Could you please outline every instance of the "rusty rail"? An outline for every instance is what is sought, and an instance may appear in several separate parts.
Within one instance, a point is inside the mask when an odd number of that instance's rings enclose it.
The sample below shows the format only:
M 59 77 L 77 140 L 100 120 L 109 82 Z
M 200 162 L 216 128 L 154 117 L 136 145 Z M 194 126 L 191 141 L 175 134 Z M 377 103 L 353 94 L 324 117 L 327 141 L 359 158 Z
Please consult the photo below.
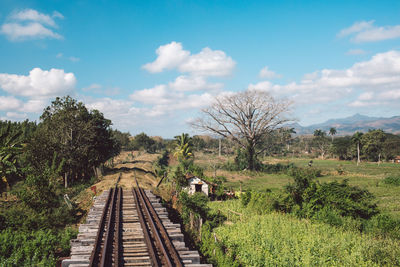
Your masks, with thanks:
M 138 195 L 135 189 L 132 189 L 132 193 L 135 199 L 139 220 L 144 234 L 145 242 L 147 246 L 152 264 L 152 265 L 156 267 L 161 266 L 161 262 L 159 260 L 157 256 L 157 252 L 151 239 L 150 232 L 146 223 L 143 213 L 142 208 L 140 207 Z
M 148 223 L 150 227 L 158 248 L 162 256 L 162 259 L 167 266 L 176 266 L 180 267 L 183 266 L 182 262 L 175 248 L 170 239 L 166 230 L 156 212 L 154 208 L 150 202 L 144 191 L 139 185 L 135 177 L 135 180 L 138 187 L 133 190 L 135 190 L 143 210 L 144 210 L 148 219 Z
M 98 258 L 96 255 L 100 252 L 101 246 L 101 242 L 103 233 L 108 209 L 113 191 L 113 189 L 111 188 L 107 197 L 106 203 L 103 210 L 99 225 L 99 229 L 98 229 L 94 245 L 90 258 L 89 266 L 92 267 L 96 266 L 99 264 L 97 262 Z

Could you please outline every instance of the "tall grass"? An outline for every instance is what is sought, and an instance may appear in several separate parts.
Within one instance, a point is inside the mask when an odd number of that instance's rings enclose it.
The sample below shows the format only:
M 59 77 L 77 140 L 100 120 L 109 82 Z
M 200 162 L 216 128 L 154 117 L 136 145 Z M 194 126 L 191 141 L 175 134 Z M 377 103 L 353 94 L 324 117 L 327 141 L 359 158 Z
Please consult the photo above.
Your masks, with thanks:
M 307 220 L 301 220 L 289 215 L 272 213 L 265 215 L 258 215 L 248 218 L 244 223 L 238 222 L 232 225 L 224 225 L 214 229 L 217 237 L 230 256 L 244 266 L 365 266 L 400 265 L 400 243 L 390 239 L 378 239 L 371 235 L 361 234 L 350 231 L 346 231 L 321 223 L 311 223 Z

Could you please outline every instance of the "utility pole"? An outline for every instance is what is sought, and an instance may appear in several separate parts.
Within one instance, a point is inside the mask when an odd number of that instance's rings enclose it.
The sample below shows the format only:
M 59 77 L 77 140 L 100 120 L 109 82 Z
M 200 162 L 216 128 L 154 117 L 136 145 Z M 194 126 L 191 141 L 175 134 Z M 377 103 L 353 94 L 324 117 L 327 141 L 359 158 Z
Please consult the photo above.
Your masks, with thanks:
M 221 138 L 219 138 L 219 157 L 221 157 Z

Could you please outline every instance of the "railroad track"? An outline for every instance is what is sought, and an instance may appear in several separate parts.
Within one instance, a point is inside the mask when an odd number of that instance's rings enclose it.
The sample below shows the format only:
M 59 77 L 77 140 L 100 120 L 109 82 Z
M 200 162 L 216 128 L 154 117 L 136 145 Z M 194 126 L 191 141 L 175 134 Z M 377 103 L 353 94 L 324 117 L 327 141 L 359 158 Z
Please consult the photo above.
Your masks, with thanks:
M 136 181 L 137 187 L 130 190 L 124 190 L 116 185 L 101 196 L 99 206 L 95 204 L 91 211 L 94 216 L 88 216 L 88 221 L 96 224 L 97 232 L 87 224 L 80 227 L 80 233 L 77 240 L 71 242 L 71 259 L 63 261 L 62 266 L 78 267 L 95 266 L 190 266 L 194 267 L 211 265 L 200 264 L 198 251 L 188 251 L 183 242 L 183 235 L 176 231 L 177 225 L 169 222 L 166 218 L 166 211 L 151 193 L 142 189 Z M 170 236 L 174 237 L 172 241 Z

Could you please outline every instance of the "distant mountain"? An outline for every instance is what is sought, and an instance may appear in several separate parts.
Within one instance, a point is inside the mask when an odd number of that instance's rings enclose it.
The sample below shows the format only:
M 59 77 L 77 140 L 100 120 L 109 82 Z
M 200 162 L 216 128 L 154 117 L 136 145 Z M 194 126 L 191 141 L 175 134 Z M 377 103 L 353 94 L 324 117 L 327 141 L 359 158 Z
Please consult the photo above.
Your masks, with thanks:
M 386 118 L 370 117 L 364 115 L 358 114 L 345 118 L 337 119 L 330 119 L 323 123 L 306 126 L 302 126 L 297 123 L 295 123 L 288 126 L 295 128 L 297 134 L 303 135 L 304 134 L 312 134 L 316 129 L 320 129 L 325 131 L 328 133 L 331 127 L 336 128 L 338 136 L 345 135 L 352 135 L 355 131 L 366 132 L 371 129 L 381 129 L 389 133 L 400 134 L 400 116 L 395 116 L 390 118 Z

